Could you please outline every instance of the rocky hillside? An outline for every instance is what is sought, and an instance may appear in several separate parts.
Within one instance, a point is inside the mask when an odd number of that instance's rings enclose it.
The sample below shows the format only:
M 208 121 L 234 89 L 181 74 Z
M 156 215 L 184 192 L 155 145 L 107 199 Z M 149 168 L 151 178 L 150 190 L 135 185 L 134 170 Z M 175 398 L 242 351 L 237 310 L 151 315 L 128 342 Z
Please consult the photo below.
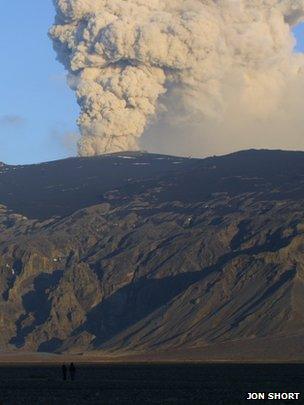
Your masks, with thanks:
M 136 153 L 117 154 L 94 158 L 77 158 L 31 166 L 0 166 L 0 351 L 84 352 L 97 350 L 101 353 L 121 354 L 126 353 L 170 353 L 176 357 L 193 352 L 198 359 L 210 349 L 215 359 L 222 346 L 230 359 L 244 347 L 250 347 L 250 352 L 262 348 L 269 358 L 280 359 L 282 354 L 292 350 L 296 359 L 304 358 L 301 344 L 304 331 L 304 153 L 253 150 L 202 160 Z

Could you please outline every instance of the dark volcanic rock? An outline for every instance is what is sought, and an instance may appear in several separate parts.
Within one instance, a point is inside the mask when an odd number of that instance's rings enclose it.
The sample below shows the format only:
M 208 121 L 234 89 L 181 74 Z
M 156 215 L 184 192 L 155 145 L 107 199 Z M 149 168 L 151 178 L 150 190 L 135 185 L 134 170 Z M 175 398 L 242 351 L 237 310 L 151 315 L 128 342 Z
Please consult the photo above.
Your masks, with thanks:
M 112 353 L 133 352 L 164 352 L 205 353 L 208 345 L 213 348 L 237 342 L 288 342 L 296 338 L 299 342 L 304 332 L 304 290 L 303 286 L 304 230 L 304 152 L 256 151 L 252 150 L 203 160 L 134 153 L 90 158 L 78 158 L 32 166 L 0 167 L 0 350 L 76 351 L 99 350 Z M 264 354 L 279 359 L 282 352 L 282 344 L 270 345 Z M 301 351 L 297 358 L 304 357 Z

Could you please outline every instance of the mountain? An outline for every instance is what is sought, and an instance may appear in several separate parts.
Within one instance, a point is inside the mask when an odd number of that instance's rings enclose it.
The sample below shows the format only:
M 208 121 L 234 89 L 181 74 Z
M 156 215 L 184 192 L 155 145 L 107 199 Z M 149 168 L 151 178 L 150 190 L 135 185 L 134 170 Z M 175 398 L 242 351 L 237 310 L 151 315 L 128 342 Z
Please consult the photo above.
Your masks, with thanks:
M 196 159 L 139 153 L 121 153 L 89 158 L 75 158 L 28 166 L 0 165 L 0 351 L 75 353 L 93 352 L 105 356 L 131 355 L 138 359 L 247 360 L 304 360 L 304 210 L 304 152 L 250 150 L 219 157 Z

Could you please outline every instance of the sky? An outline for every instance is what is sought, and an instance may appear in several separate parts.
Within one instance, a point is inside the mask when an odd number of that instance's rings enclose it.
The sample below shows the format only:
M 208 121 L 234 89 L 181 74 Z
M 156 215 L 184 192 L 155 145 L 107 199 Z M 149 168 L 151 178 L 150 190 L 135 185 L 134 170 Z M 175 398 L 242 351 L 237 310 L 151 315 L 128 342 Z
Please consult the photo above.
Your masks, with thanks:
M 303 23 L 299 25 L 294 29 L 294 33 L 296 37 L 297 41 L 297 45 L 295 49 L 298 52 L 304 52 L 304 23 Z
M 0 47 L 1 51 L 0 84 L 1 91 L 0 106 L 0 160 L 10 164 L 21 163 L 33 163 L 58 159 L 76 154 L 76 148 L 71 147 L 70 139 L 77 131 L 76 121 L 79 111 L 75 98 L 75 94 L 66 85 L 65 73 L 61 64 L 57 62 L 47 31 L 53 22 L 55 13 L 51 0 L 11 0 L 1 4 L 0 23 Z
M 67 87 L 64 68 L 56 59 L 55 53 L 52 48 L 52 44 L 47 35 L 48 28 L 52 25 L 55 14 L 51 0 L 11 0 L 1 5 L 0 22 L 0 47 L 1 51 L 0 84 L 1 93 L 0 104 L 0 161 L 10 164 L 26 164 L 54 160 L 70 156 L 76 155 L 76 141 L 78 131 L 76 121 L 79 112 L 74 93 Z M 295 29 L 295 33 L 297 40 L 296 52 L 304 52 L 304 23 Z

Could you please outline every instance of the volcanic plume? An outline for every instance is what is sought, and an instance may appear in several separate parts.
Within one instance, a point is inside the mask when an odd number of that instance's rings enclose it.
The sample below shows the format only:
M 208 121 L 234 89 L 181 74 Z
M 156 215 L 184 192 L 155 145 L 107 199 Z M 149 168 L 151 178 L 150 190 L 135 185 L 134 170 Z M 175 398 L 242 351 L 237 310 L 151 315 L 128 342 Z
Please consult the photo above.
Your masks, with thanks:
M 57 12 L 55 24 L 49 31 L 59 58 L 69 72 L 68 83 L 75 90 L 81 113 L 78 122 L 82 136 L 79 145 L 79 155 L 95 155 L 126 150 L 139 150 L 141 142 L 140 138 L 154 117 L 161 116 L 178 123 L 178 127 L 195 123 L 201 136 L 211 133 L 215 144 L 223 132 L 237 134 L 236 147 L 242 144 L 239 138 L 257 131 L 256 125 L 260 125 L 259 133 L 267 135 L 263 142 L 275 132 L 273 122 L 277 123 L 276 142 L 279 142 L 280 132 L 286 123 L 288 128 L 293 121 L 294 137 L 300 145 L 299 135 L 304 127 L 299 104 L 298 90 L 304 90 L 304 55 L 294 53 L 295 40 L 292 34 L 292 28 L 304 19 L 304 0 L 90 0 L 54 0 Z M 185 143 L 189 142 L 190 132 L 185 131 Z M 174 138 L 168 136 L 168 142 L 174 143 Z M 233 141 L 221 139 L 222 144 Z M 162 133 L 164 143 L 167 133 Z M 235 121 L 242 122 L 236 128 Z M 251 137 L 250 142 L 256 146 Z

